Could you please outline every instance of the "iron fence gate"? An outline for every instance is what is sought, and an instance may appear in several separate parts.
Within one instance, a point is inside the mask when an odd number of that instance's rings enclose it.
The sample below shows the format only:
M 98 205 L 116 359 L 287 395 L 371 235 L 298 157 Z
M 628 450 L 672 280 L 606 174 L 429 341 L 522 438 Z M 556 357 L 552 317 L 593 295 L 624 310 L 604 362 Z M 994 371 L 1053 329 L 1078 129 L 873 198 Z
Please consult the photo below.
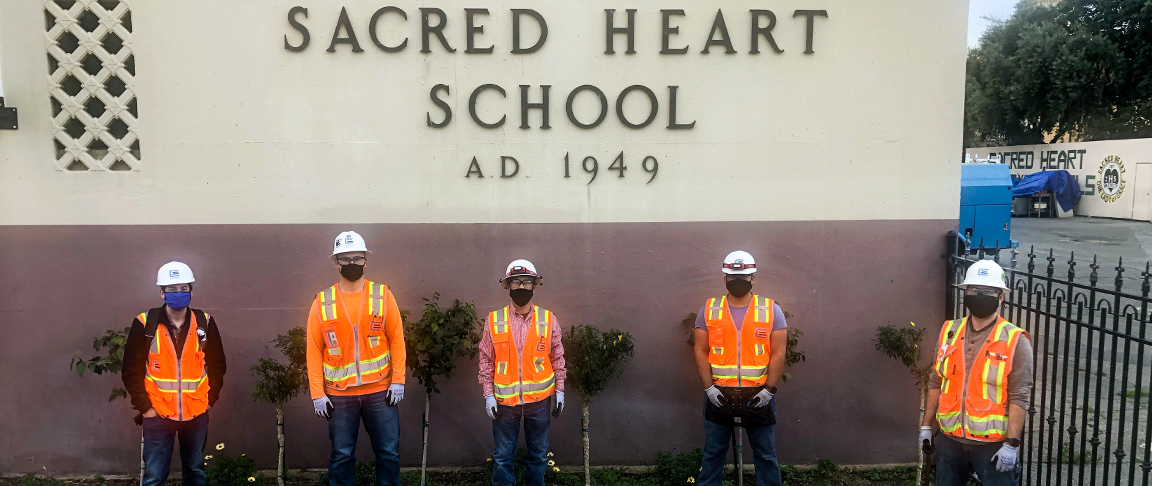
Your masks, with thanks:
M 1013 248 L 1008 261 L 1003 263 L 1011 292 L 1005 300 L 1001 315 L 1029 333 L 1035 352 L 1034 378 L 1035 386 L 1030 401 L 1020 457 L 1022 462 L 1022 484 L 1035 485 L 1076 484 L 1110 485 L 1149 484 L 1152 447 L 1149 392 L 1152 387 L 1152 345 L 1147 334 L 1152 273 L 1147 263 L 1137 277 L 1126 276 L 1122 260 L 1113 268 L 1115 276 L 1110 283 L 1099 280 L 1101 266 L 1096 259 L 1078 261 L 1073 253 L 1067 260 L 1029 250 L 1025 256 Z M 969 264 L 987 257 L 1001 262 L 999 252 L 981 247 L 971 250 L 963 239 L 950 234 L 947 278 L 946 313 L 948 319 L 964 317 L 962 292 L 958 287 Z M 1090 268 L 1087 278 L 1077 276 L 1077 263 Z M 1126 281 L 1132 287 L 1139 285 L 1138 291 L 1125 288 Z

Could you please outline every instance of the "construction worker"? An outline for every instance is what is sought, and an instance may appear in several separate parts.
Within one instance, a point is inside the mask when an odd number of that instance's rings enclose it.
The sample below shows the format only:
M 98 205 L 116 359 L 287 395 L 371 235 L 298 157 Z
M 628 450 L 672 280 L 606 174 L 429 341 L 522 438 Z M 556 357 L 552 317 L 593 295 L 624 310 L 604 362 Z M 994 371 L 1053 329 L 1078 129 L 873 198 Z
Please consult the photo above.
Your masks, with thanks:
M 722 265 L 727 295 L 708 300 L 697 315 L 694 332 L 695 364 L 705 392 L 705 443 L 698 483 L 702 486 L 721 486 L 722 471 L 735 427 L 746 429 L 753 454 L 757 486 L 780 485 L 782 480 L 774 443 L 776 387 L 784 371 L 787 340 L 787 326 L 782 309 L 772 299 L 751 293 L 757 269 L 754 258 L 747 252 L 738 250 L 727 254 Z
M 1015 485 L 1023 427 L 1032 386 L 1033 351 L 1028 335 L 997 313 L 1008 291 L 1004 270 L 992 260 L 982 260 L 970 266 L 960 287 L 964 292 L 964 305 L 970 315 L 962 319 L 945 322 L 937 342 L 934 373 L 930 375 L 926 411 L 917 442 L 927 452 L 936 452 L 936 485 L 941 486 L 966 486 L 974 472 L 984 486 Z M 944 439 L 934 440 L 933 424 L 937 424 Z
M 401 316 L 395 299 L 387 286 L 362 278 L 369 253 L 363 239 L 357 232 L 346 231 L 336 237 L 331 258 L 340 275 L 338 283 L 320 292 L 312 303 L 307 322 L 307 363 L 310 393 L 316 414 L 328 420 L 331 449 L 328 470 L 331 486 L 355 486 L 355 447 L 362 418 L 375 455 L 376 486 L 398 486 L 400 482 L 398 403 L 404 398 L 405 364 L 406 356 Z
M 531 261 L 520 259 L 512 262 L 500 282 L 509 292 L 511 304 L 489 313 L 480 345 L 479 382 L 483 389 L 486 412 L 493 421 L 494 455 L 493 486 L 512 486 L 515 481 L 514 458 L 520 429 L 523 424 L 528 456 L 524 485 L 529 486 L 543 486 L 547 463 L 550 417 L 558 417 L 565 407 L 564 388 L 566 373 L 560 325 L 554 313 L 531 304 L 535 290 L 544 283 Z
M 142 459 L 145 465 L 141 486 L 160 486 L 167 483 L 175 439 L 179 439 L 182 468 L 182 485 L 187 486 L 204 486 L 207 482 L 203 453 L 207 438 L 209 417 L 208 410 L 218 400 L 226 371 L 226 361 L 216 321 L 202 310 L 190 308 L 194 277 L 190 268 L 183 263 L 173 261 L 162 266 L 158 272 L 157 282 L 164 305 L 138 314 L 132 323 L 125 345 L 121 375 L 133 407 L 140 413 L 135 420 L 143 427 L 143 444 Z

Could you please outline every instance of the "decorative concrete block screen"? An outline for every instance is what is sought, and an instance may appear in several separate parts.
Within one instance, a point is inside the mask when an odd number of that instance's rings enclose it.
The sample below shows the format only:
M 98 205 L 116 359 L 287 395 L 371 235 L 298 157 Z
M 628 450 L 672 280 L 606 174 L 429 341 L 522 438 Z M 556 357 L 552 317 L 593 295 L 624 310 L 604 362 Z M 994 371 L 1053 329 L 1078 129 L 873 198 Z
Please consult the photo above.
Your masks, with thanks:
M 140 146 L 137 133 L 138 114 L 134 80 L 135 68 L 132 50 L 132 23 L 130 6 L 125 0 L 45 0 L 44 9 L 47 46 L 48 78 L 53 118 L 53 139 L 57 169 L 69 171 L 128 171 L 140 169 Z

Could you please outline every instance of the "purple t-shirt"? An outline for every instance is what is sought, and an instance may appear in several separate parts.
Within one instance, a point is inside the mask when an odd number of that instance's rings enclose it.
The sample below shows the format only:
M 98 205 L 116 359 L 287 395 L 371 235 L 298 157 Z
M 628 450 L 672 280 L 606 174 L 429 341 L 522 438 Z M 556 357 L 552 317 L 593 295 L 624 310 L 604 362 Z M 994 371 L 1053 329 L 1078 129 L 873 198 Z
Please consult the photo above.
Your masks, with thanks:
M 785 317 L 783 312 L 779 305 L 773 302 L 773 324 L 772 331 L 787 328 Z M 734 323 L 737 330 L 740 330 L 749 306 L 737 307 L 728 305 Z M 698 312 L 695 324 L 695 328 L 707 330 L 706 321 L 706 309 L 707 303 Z

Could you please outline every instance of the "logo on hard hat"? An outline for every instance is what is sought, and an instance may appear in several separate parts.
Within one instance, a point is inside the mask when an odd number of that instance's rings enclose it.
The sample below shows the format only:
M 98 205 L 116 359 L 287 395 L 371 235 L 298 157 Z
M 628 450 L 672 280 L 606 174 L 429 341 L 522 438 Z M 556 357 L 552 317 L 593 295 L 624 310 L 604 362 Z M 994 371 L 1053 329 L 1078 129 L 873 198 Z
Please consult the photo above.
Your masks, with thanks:
M 353 236 L 351 235 L 347 235 L 345 239 L 345 242 L 348 244 L 353 244 Z
M 171 269 L 169 272 L 169 277 L 172 278 L 179 278 L 180 274 L 179 270 L 175 269 Z
M 335 245 L 338 249 L 341 245 L 341 241 L 338 237 L 335 242 Z
M 989 269 L 985 268 L 981 268 L 980 270 L 979 268 L 977 274 L 981 276 L 988 276 L 989 274 Z

